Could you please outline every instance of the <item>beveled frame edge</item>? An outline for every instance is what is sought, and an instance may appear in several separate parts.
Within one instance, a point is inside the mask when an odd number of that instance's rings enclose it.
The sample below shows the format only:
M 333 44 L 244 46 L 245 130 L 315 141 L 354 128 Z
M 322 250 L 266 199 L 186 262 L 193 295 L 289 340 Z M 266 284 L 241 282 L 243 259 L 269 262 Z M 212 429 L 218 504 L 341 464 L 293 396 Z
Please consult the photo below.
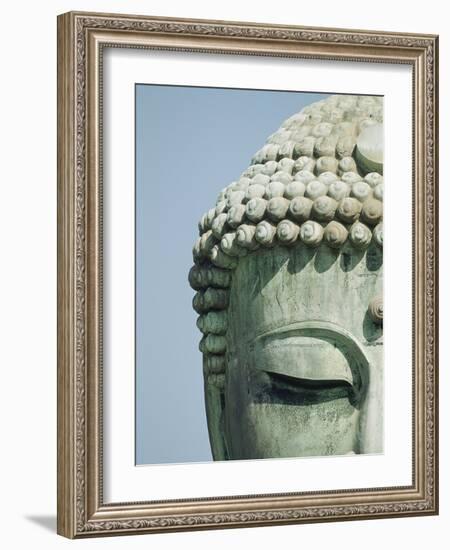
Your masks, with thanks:
M 434 514 L 438 513 L 438 464 L 437 309 L 438 197 L 437 188 L 438 36 L 215 21 L 71 12 L 58 17 L 58 516 L 57 529 L 59 534 L 72 538 L 87 536 L 218 528 Z M 410 63 L 414 70 L 415 121 L 414 144 L 414 263 L 415 413 L 415 466 L 413 486 L 381 490 L 333 491 L 311 494 L 202 499 L 166 502 L 111 504 L 102 504 L 101 453 L 101 283 L 100 154 L 98 78 L 100 74 L 99 54 L 103 43 L 169 49 L 339 59 L 358 59 Z

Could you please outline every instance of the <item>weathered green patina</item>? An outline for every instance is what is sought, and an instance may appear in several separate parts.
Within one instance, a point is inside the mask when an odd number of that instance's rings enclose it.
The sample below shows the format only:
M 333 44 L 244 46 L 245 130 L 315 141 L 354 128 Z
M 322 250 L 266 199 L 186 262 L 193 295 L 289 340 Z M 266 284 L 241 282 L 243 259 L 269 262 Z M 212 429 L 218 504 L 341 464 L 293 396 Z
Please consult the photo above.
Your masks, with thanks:
M 200 314 L 198 325 L 204 336 L 199 346 L 203 354 L 207 417 L 214 460 L 377 453 L 383 451 L 382 235 L 382 99 L 363 96 L 336 96 L 310 106 L 284 123 L 255 157 L 240 179 L 221 192 L 216 205 L 200 221 L 200 237 L 194 248 L 194 263 L 188 280 L 197 292 L 192 305 Z

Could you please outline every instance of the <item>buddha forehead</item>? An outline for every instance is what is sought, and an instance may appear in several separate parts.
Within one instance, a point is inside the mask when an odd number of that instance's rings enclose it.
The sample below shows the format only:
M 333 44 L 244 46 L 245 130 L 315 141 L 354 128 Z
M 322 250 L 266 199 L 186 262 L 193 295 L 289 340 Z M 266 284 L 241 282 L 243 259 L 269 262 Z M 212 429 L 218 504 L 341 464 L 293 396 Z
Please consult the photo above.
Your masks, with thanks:
M 323 244 L 315 249 L 299 245 L 288 247 L 275 247 L 271 249 L 261 249 L 240 259 L 233 276 L 228 305 L 229 333 L 228 337 L 233 343 L 234 348 L 244 347 L 262 335 L 278 329 L 289 328 L 295 323 L 313 320 L 334 324 L 351 332 L 353 336 L 363 343 L 381 336 L 381 327 L 378 319 L 370 313 L 371 304 L 382 294 L 382 250 L 375 244 L 371 244 L 366 251 L 354 251 L 349 243 L 338 251 Z

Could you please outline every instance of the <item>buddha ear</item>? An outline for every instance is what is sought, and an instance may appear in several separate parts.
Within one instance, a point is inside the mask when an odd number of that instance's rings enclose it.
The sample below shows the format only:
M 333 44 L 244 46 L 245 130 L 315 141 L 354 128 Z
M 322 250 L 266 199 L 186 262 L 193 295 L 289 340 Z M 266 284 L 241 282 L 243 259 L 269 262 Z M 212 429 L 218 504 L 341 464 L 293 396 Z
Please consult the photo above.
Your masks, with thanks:
M 225 437 L 224 424 L 225 395 L 225 373 L 216 374 L 210 372 L 206 365 L 207 361 L 205 355 L 203 360 L 204 368 L 204 383 L 205 401 L 209 438 L 214 461 L 224 460 L 228 460 L 228 455 Z

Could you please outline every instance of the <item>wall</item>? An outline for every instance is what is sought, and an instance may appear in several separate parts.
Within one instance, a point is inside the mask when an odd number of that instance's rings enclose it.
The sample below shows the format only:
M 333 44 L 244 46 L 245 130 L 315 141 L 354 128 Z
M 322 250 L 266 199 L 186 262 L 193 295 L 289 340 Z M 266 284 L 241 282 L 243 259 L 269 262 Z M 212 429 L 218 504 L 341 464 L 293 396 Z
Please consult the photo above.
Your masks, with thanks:
M 426 2 L 410 1 L 406 12 L 402 4 L 384 0 L 368 5 L 360 1 L 304 3 L 281 0 L 264 4 L 229 0 L 223 3 L 194 0 L 155 0 L 151 2 L 87 0 L 32 2 L 18 1 L 2 6 L 2 50 L 1 124 L 1 168 L 0 231 L 3 255 L 0 291 L 0 318 L 2 381 L 0 413 L 2 419 L 1 488 L 1 515 L 5 548 L 30 547 L 49 550 L 75 544 L 85 547 L 145 548 L 207 548 L 296 546 L 345 548 L 357 544 L 367 549 L 389 547 L 395 541 L 412 550 L 425 547 L 440 548 L 450 531 L 449 440 L 450 400 L 445 397 L 450 385 L 448 346 L 442 345 L 441 356 L 441 513 L 439 517 L 265 528 L 94 540 L 72 543 L 54 535 L 56 502 L 56 293 L 56 14 L 75 9 L 309 25 L 379 29 L 397 31 L 441 33 L 441 58 L 446 64 L 450 51 L 450 39 L 444 3 L 434 0 Z M 441 235 L 441 264 L 445 270 L 449 263 L 450 216 L 442 216 Z M 441 71 L 441 121 L 449 120 L 449 73 Z M 450 199 L 446 177 L 446 166 L 442 165 L 441 205 L 444 210 Z M 450 129 L 442 124 L 440 146 L 443 153 L 450 147 Z M 441 326 L 444 335 L 449 329 L 448 308 L 442 308 Z M 441 288 L 442 304 L 449 300 L 448 286 Z

